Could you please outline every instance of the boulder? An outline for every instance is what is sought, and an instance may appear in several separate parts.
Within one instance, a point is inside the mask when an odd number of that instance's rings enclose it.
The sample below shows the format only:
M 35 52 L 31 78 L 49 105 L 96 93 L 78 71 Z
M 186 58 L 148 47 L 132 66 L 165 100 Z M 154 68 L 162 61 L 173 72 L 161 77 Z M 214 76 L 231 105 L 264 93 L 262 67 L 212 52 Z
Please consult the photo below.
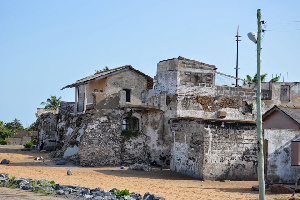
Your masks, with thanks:
M 8 175 L 8 173 L 0 173 L 0 178 L 9 178 Z
M 165 200 L 165 198 L 161 196 L 153 194 L 151 194 L 148 192 L 144 194 L 143 200 Z
M 11 162 L 9 160 L 5 159 L 4 158 L 1 162 L 1 164 L 9 164 Z
M 67 171 L 67 175 L 73 175 L 70 169 Z
M 274 184 L 269 186 L 270 190 L 272 193 L 283 194 L 292 194 L 294 192 L 291 188 L 286 186 L 282 184 Z

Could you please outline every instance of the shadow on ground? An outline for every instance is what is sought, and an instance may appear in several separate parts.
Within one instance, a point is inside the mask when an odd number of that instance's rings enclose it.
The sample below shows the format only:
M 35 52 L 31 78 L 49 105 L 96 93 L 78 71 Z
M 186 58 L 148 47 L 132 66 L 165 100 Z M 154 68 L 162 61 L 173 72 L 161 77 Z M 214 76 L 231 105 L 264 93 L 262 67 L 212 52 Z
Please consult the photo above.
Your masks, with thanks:
M 155 179 L 174 180 L 197 180 L 195 178 L 172 171 L 168 169 L 164 169 L 162 170 L 159 168 L 152 168 L 152 171 L 148 172 L 140 170 L 133 170 L 127 169 L 123 170 L 116 168 L 116 170 L 98 169 L 94 171 L 108 175 L 123 177 L 129 177 L 144 178 Z

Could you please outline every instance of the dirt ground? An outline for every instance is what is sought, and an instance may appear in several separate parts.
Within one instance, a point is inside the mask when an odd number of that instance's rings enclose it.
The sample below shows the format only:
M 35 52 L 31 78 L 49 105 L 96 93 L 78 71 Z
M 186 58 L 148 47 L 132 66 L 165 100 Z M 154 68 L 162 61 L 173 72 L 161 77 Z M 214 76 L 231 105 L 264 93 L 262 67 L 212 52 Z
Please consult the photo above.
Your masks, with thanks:
M 212 199 L 216 200 L 221 199 L 258 199 L 258 192 L 251 191 L 252 185 L 258 185 L 258 181 L 227 181 L 223 182 L 217 181 L 201 181 L 194 178 L 167 170 L 154 169 L 153 171 L 147 172 L 127 169 L 123 170 L 118 167 L 93 167 L 93 168 L 70 165 L 57 166 L 54 161 L 46 159 L 45 162 L 33 160 L 36 157 L 41 156 L 47 158 L 47 153 L 21 151 L 22 146 L 0 146 L 0 161 L 7 158 L 11 163 L 8 165 L 0 165 L 0 173 L 9 173 L 9 177 L 40 179 L 46 178 L 49 180 L 54 180 L 57 184 L 88 187 L 95 188 L 99 187 L 108 191 L 113 188 L 122 189 L 127 189 L 131 192 L 143 193 L 148 192 L 163 196 L 169 200 L 176 200 L 189 199 L 187 200 L 203 199 L 207 200 Z M 266 199 L 289 199 L 292 194 L 273 194 L 266 190 Z M 71 169 L 73 176 L 67 176 L 67 169 Z M 296 193 L 296 198 L 300 200 L 300 195 Z

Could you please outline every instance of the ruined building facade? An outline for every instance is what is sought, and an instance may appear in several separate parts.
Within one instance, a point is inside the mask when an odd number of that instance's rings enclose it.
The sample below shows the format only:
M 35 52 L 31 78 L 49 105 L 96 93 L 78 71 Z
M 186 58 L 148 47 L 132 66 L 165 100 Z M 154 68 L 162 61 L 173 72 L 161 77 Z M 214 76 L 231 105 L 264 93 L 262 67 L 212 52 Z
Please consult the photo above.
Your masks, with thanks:
M 256 92 L 253 88 L 221 86 L 215 84 L 217 72 L 215 66 L 179 57 L 173 59 L 165 60 L 158 63 L 156 75 L 153 79 L 130 66 L 125 66 L 95 74 L 80 80 L 63 88 L 75 88 L 75 102 L 62 102 L 60 109 L 58 114 L 47 113 L 40 116 L 40 145 L 47 149 L 56 149 L 55 156 L 70 157 L 77 159 L 82 166 L 111 165 L 130 164 L 141 160 L 149 163 L 161 165 L 175 171 L 201 179 L 255 180 L 257 176 L 256 142 L 255 105 Z M 266 86 L 263 92 L 263 109 L 266 110 L 275 104 L 282 103 L 285 97 L 277 100 L 277 93 L 271 89 L 278 83 L 273 83 Z M 289 104 L 299 100 L 299 93 L 294 97 L 291 91 L 297 86 L 299 90 L 299 84 L 289 86 L 289 101 L 284 101 Z

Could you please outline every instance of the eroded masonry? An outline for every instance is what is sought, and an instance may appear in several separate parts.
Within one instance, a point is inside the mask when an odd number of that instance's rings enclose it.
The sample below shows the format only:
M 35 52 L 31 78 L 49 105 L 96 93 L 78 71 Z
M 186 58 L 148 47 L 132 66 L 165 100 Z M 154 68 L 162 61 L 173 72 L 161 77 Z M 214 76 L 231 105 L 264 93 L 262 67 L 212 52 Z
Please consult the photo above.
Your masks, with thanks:
M 39 147 L 48 150 L 55 150 L 54 156 L 61 157 L 69 157 L 79 161 L 80 165 L 85 166 L 130 164 L 139 161 L 143 161 L 202 179 L 256 180 L 257 176 L 256 144 L 255 105 L 256 92 L 253 86 L 236 87 L 216 85 L 215 80 L 218 73 L 215 66 L 179 57 L 172 59 L 160 61 L 157 66 L 157 73 L 154 79 L 128 65 L 95 74 L 79 80 L 63 88 L 75 88 L 75 102 L 62 102 L 58 114 L 54 114 L 50 112 L 39 114 L 40 125 L 39 138 Z M 269 109 L 276 104 L 282 104 L 293 105 L 300 100 L 299 93 L 293 93 L 292 90 L 299 90 L 299 83 L 263 83 L 263 112 Z

